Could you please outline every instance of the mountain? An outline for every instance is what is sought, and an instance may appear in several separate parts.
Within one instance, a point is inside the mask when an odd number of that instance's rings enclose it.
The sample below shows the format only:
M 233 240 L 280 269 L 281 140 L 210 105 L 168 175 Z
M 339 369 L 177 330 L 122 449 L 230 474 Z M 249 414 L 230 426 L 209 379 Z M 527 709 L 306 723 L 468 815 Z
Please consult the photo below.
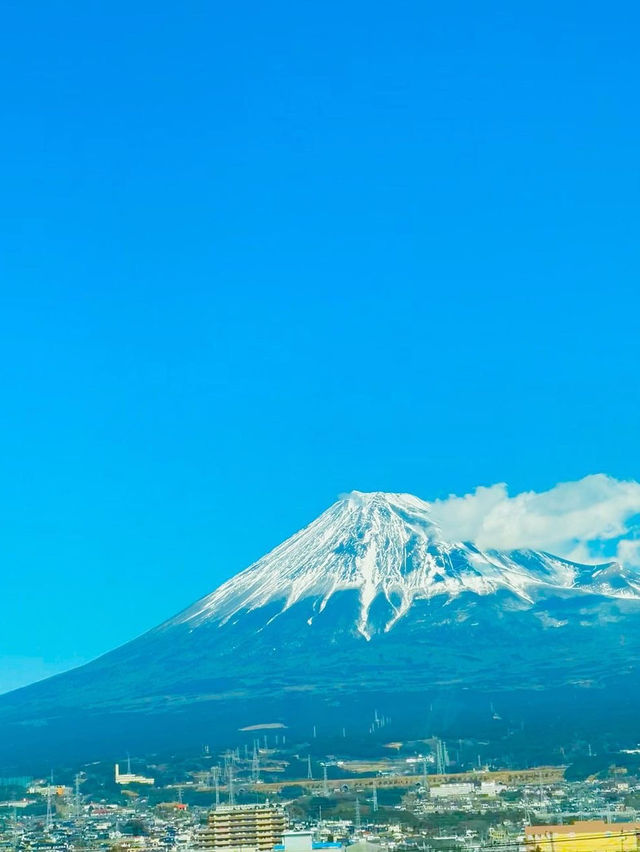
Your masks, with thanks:
M 598 731 L 620 736 L 636 722 L 620 695 L 633 700 L 640 694 L 640 576 L 616 563 L 582 566 L 543 552 L 480 550 L 470 542 L 448 542 L 432 519 L 430 505 L 410 495 L 354 492 L 337 501 L 315 521 L 197 603 L 145 635 L 84 666 L 0 697 L 0 756 L 63 751 L 92 756 L 99 749 L 145 748 L 210 741 L 231 742 L 245 726 L 284 725 L 293 735 L 306 736 L 314 724 L 327 738 L 347 731 L 354 736 L 448 735 L 509 739 L 513 750 L 517 730 L 552 744 Z M 384 732 L 371 722 L 380 716 L 391 720 Z

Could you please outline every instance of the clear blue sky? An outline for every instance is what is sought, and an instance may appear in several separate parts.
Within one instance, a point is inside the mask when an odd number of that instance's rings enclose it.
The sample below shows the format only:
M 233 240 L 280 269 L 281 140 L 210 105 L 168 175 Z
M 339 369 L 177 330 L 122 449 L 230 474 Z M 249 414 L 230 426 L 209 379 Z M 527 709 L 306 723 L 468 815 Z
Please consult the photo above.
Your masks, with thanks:
M 631 3 L 307 2 L 22 2 L 5 3 L 0 54 L 3 118 L 0 146 L 1 232 L 0 366 L 2 377 L 0 533 L 3 603 L 0 624 L 0 689 L 106 651 L 159 622 L 217 585 L 311 519 L 346 489 L 411 491 L 427 499 L 505 480 L 513 489 L 542 488 L 600 470 L 622 478 L 639 478 L 639 150 L 637 6 Z

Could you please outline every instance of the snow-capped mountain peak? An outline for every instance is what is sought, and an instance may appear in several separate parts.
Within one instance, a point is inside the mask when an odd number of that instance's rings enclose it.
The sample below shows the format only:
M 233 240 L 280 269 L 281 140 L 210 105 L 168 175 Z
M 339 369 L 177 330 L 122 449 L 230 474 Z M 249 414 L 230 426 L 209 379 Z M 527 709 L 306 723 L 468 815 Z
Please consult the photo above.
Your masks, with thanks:
M 341 497 L 312 523 L 162 627 L 186 623 L 193 628 L 204 622 L 226 623 L 243 611 L 252 611 L 277 601 L 283 613 L 301 600 L 312 599 L 313 615 L 308 622 L 321 615 L 332 596 L 341 591 L 357 590 L 359 605 L 356 628 L 367 640 L 378 628 L 370 624 L 370 608 L 378 595 L 387 600 L 391 614 L 381 629 L 388 631 L 408 612 L 414 601 L 444 596 L 451 600 L 466 592 L 480 597 L 505 589 L 527 603 L 542 589 L 576 590 L 620 597 L 640 597 L 640 580 L 622 576 L 615 562 L 604 566 L 580 566 L 549 554 L 528 551 L 482 551 L 470 543 L 445 541 L 435 521 L 429 504 L 410 494 L 354 491 Z

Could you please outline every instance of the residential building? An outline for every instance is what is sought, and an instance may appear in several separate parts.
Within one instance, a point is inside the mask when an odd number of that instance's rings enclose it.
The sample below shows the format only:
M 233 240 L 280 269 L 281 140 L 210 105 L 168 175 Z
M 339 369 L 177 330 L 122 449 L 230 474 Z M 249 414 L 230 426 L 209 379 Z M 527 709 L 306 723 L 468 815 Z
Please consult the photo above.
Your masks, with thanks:
M 266 803 L 253 805 L 234 805 L 218 806 L 209 814 L 207 827 L 200 833 L 198 846 L 207 849 L 235 849 L 272 850 L 277 845 L 282 843 L 286 822 L 284 810 L 278 805 Z

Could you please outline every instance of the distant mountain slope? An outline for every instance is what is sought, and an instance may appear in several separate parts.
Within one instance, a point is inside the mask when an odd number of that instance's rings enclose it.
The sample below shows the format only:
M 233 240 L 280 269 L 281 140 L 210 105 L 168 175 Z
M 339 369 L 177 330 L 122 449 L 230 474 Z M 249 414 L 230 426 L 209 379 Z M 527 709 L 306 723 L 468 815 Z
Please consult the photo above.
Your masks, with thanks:
M 447 542 L 431 519 L 430 506 L 412 495 L 352 492 L 259 561 L 180 614 L 136 640 L 83 667 L 0 697 L 0 754 L 73 747 L 88 755 L 97 748 L 149 746 L 162 742 L 231 738 L 240 726 L 275 720 L 304 732 L 313 723 L 332 731 L 344 728 L 366 734 L 374 707 L 396 721 L 399 728 L 428 734 L 434 728 L 456 730 L 459 736 L 486 731 L 489 704 L 500 701 L 504 726 L 523 725 L 551 726 L 597 724 L 598 714 L 612 720 L 618 708 L 607 709 L 607 692 L 624 681 L 627 696 L 639 695 L 637 665 L 640 654 L 640 577 L 616 564 L 580 566 L 546 553 L 481 551 L 471 543 Z M 571 705 L 577 694 L 588 695 L 590 705 L 576 722 Z

